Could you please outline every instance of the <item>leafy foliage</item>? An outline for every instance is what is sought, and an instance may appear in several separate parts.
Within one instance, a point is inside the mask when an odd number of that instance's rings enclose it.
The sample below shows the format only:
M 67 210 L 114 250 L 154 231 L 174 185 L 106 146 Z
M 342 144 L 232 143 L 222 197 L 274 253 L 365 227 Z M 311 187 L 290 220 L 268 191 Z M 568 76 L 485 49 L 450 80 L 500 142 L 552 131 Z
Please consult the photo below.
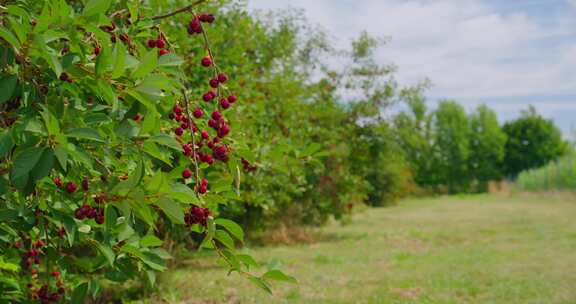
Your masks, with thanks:
M 61 300 L 82 303 L 88 298 L 97 298 L 104 285 L 121 284 L 134 279 L 154 285 L 157 271 L 166 271 L 171 255 L 167 250 L 176 244 L 192 243 L 191 234 L 201 238 L 196 247 L 214 250 L 235 271 L 269 288 L 268 280 L 290 280 L 278 270 L 271 274 L 256 276 L 248 272 L 250 257 L 234 253 L 235 243 L 243 241 L 243 229 L 231 220 L 218 218 L 220 205 L 238 196 L 240 157 L 231 153 L 235 144 L 246 157 L 252 158 L 242 141 L 242 132 L 230 132 L 232 126 L 240 130 L 241 124 L 231 115 L 221 113 L 238 100 L 234 92 L 238 89 L 220 68 L 228 65 L 225 61 L 216 63 L 208 39 L 214 18 L 211 14 L 196 14 L 196 4 L 179 7 L 169 1 L 155 1 L 145 6 L 138 1 L 122 2 L 91 0 L 86 3 L 58 1 L 22 1 L 2 7 L 0 51 L 0 104 L 2 108 L 0 146 L 0 155 L 3 159 L 0 180 L 0 282 L 0 300 L 24 302 L 39 299 L 42 303 Z M 179 19 L 185 31 L 172 34 L 174 23 L 166 31 L 164 25 Z M 211 114 L 192 117 L 192 112 L 198 109 Z M 175 13 L 153 15 L 171 8 Z
M 534 108 L 530 108 L 518 119 L 504 124 L 503 129 L 508 136 L 508 140 L 506 144 L 505 169 L 505 174 L 509 176 L 515 176 L 524 170 L 535 168 L 542 166 L 564 154 L 567 149 L 567 145 L 563 139 L 560 130 L 549 120 L 547 120 L 537 114 Z

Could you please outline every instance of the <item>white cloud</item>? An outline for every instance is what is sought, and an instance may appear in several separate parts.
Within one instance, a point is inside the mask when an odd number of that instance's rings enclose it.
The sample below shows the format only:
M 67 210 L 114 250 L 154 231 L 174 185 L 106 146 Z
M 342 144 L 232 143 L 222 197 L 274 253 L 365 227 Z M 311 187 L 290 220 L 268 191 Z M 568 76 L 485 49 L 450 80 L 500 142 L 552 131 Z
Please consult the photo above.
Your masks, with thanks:
M 265 0 L 252 0 L 249 6 L 260 8 L 302 7 L 311 21 L 320 24 L 329 30 L 340 46 L 346 43 L 364 28 L 374 35 L 392 37 L 392 42 L 378 53 L 378 58 L 383 62 L 392 62 L 399 66 L 399 80 L 411 83 L 429 77 L 434 84 L 431 95 L 464 99 L 503 96 L 562 94 L 573 94 L 576 83 L 575 46 L 567 42 L 576 38 L 576 13 L 566 12 L 559 16 L 552 16 L 545 21 L 522 11 L 523 6 L 537 7 L 545 12 L 553 0 L 525 2 L 518 1 L 518 6 L 507 5 L 506 13 L 482 0 L 310 0 L 273 1 Z M 575 0 L 567 0 L 574 4 Z

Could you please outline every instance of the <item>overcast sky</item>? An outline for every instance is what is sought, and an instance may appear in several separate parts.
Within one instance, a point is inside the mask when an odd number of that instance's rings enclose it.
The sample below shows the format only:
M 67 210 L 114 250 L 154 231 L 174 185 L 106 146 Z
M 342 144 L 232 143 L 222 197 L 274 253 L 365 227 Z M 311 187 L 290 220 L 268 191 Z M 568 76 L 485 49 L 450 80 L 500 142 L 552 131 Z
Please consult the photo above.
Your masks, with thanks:
M 576 0 L 248 0 L 250 9 L 304 8 L 308 18 L 328 31 L 336 45 L 344 45 L 364 29 L 372 35 L 391 38 L 391 42 L 379 50 L 378 59 L 383 63 L 395 63 L 399 68 L 398 79 L 405 84 L 413 84 L 428 77 L 434 85 L 427 95 L 433 105 L 438 99 L 447 98 L 456 99 L 470 109 L 483 102 L 497 111 L 501 119 L 509 119 L 518 116 L 520 110 L 532 104 L 545 116 L 553 119 L 567 133 L 576 128 Z

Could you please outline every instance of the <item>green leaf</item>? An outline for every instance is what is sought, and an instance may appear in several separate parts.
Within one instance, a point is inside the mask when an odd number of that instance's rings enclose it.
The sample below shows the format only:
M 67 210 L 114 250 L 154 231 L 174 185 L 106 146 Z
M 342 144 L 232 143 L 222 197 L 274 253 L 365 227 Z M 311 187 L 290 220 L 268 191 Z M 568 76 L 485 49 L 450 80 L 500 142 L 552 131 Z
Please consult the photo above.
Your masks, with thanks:
M 214 238 L 217 240 L 226 247 L 231 250 L 235 249 L 234 241 L 230 236 L 225 230 L 216 230 L 215 233 Z
M 110 6 L 112 2 L 112 0 L 89 0 L 85 7 L 84 6 L 83 15 L 87 17 L 99 14 L 102 14 L 106 12 Z
M 65 172 L 67 170 L 67 166 L 68 154 L 66 150 L 61 146 L 57 146 L 54 151 L 56 157 L 60 165 Z
M 0 136 L 0 158 L 4 158 L 12 149 L 14 145 L 14 143 L 10 134 L 10 132 L 6 131 L 4 131 Z
M 156 68 L 157 64 L 158 55 L 156 50 L 154 49 L 150 51 L 146 54 L 145 54 L 141 61 L 139 65 L 133 73 L 132 76 L 134 78 L 140 78 L 147 75 L 153 71 Z
M 107 233 L 108 233 L 112 232 L 116 224 L 117 216 L 116 210 L 115 209 L 112 205 L 108 204 L 107 206 L 106 204 L 105 215 L 105 228 Z
M 141 103 L 148 109 L 152 112 L 155 113 L 157 112 L 155 104 L 155 102 L 147 98 L 141 94 L 137 92 L 130 89 L 128 89 L 124 91 L 126 93 Z
M 242 242 L 244 241 L 244 233 L 240 225 L 239 225 L 233 221 L 226 219 L 219 218 L 215 220 L 216 225 L 222 226 L 223 227 L 234 237 Z
M 213 246 L 212 241 L 215 235 L 216 227 L 213 217 L 209 217 L 207 223 L 207 231 L 206 236 L 202 242 L 202 243 L 199 248 L 213 248 Z
M 55 161 L 54 153 L 52 149 L 48 148 L 43 150 L 43 152 L 38 162 L 31 172 L 31 176 L 33 181 L 37 181 L 46 176 L 48 176 L 54 165 Z
M 140 157 L 136 168 L 130 175 L 127 181 L 126 182 L 126 186 L 129 188 L 134 188 L 139 185 L 142 180 L 144 176 L 144 164 L 142 158 Z
M 42 156 L 43 150 L 42 148 L 34 147 L 29 147 L 25 149 L 17 152 L 13 160 L 13 164 L 11 170 L 10 178 L 13 184 L 20 190 L 24 189 L 28 183 L 29 178 L 29 174 L 36 165 Z
M 156 203 L 163 212 L 176 224 L 184 224 L 184 214 L 183 209 L 180 205 L 180 204 L 168 198 L 164 197 L 162 197 Z
M 77 129 L 73 129 L 66 131 L 66 136 L 70 138 L 83 139 L 95 141 L 100 142 L 105 142 L 100 136 L 98 132 L 96 130 L 87 128 L 75 128 Z
M 109 70 L 113 62 L 112 63 L 113 58 L 111 53 L 110 55 L 110 50 L 107 45 L 103 45 L 100 54 L 96 57 L 95 74 L 98 76 L 102 75 Z
M 88 284 L 89 283 L 85 282 L 80 284 L 73 290 L 71 301 L 74 304 L 81 304 L 85 303 L 87 293 L 88 289 Z
M 153 235 L 145 235 L 140 241 L 140 245 L 143 247 L 158 247 L 163 245 L 163 241 L 161 240 L 157 237 Z
M 259 288 L 265 291 L 270 294 L 272 294 L 272 292 L 270 284 L 261 278 L 252 276 L 254 277 L 252 277 L 249 278 L 250 281 Z
M 3 209 L 1 210 L 0 211 L 0 222 L 5 222 L 11 220 L 17 219 L 18 217 L 18 211 L 10 209 Z
M 108 246 L 101 243 L 96 243 L 96 246 L 101 253 L 105 256 L 110 266 L 112 267 L 114 263 L 115 257 L 115 255 L 112 249 Z
M 245 264 L 248 269 L 251 267 L 257 268 L 260 266 L 258 262 L 251 256 L 246 254 L 240 254 L 236 255 L 236 257 L 238 260 Z
M 56 135 L 60 133 L 60 129 L 58 120 L 56 118 L 51 112 L 45 105 L 40 104 L 43 110 L 40 113 L 45 123 L 46 128 L 49 134 L 52 135 Z
M 123 43 L 116 43 L 115 46 L 113 53 L 114 63 L 113 61 L 112 79 L 116 79 L 122 76 L 124 72 L 125 68 L 126 53 L 126 49 Z
M 167 135 L 157 135 L 149 138 L 148 140 L 159 144 L 173 149 L 178 151 L 182 151 L 182 147 L 174 138 Z
M 9 100 L 12 97 L 16 87 L 17 81 L 17 76 L 15 75 L 7 75 L 0 78 L 0 104 L 5 102 Z
M 19 49 L 21 48 L 21 44 L 20 43 L 14 34 L 13 34 L 4 27 L 0 27 L 0 37 L 7 41 L 9 43 L 14 47 L 17 49 Z
M 191 204 L 199 201 L 195 193 L 192 189 L 185 185 L 180 183 L 175 183 L 172 187 L 172 191 L 166 193 L 169 197 L 177 200 L 187 204 Z
M 144 151 L 151 156 L 162 161 L 168 165 L 172 165 L 170 161 L 169 155 L 168 153 L 164 153 L 157 147 L 155 143 L 148 141 L 146 141 L 143 146 L 143 151 Z
M 269 280 L 274 280 L 287 282 L 295 284 L 299 283 L 298 282 L 294 277 L 286 275 L 282 271 L 275 269 L 271 270 L 270 270 L 263 275 L 262 277 Z

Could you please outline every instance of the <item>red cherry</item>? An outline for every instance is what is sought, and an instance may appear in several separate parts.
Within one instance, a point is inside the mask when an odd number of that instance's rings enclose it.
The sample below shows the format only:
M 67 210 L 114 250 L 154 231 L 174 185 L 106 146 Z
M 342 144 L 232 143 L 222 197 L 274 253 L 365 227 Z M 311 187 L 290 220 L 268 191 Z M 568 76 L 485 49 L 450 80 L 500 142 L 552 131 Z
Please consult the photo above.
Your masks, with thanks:
M 218 137 L 222 138 L 229 134 L 230 130 L 230 127 L 226 124 L 222 124 L 220 128 L 218 130 Z
M 203 58 L 202 58 L 201 62 L 202 66 L 206 67 L 210 67 L 213 63 L 212 59 L 208 56 L 207 56 Z
M 212 14 L 204 13 L 199 16 L 199 19 L 201 22 L 212 23 L 215 21 L 215 17 Z
M 191 170 L 187 169 L 185 169 L 182 173 L 182 177 L 185 179 L 187 179 L 191 177 L 192 175 L 192 174 Z
M 58 187 L 62 187 L 62 182 L 60 178 L 58 177 L 57 177 L 53 179 L 53 183 Z
M 212 78 L 209 82 L 209 85 L 213 88 L 218 88 L 219 84 L 219 80 L 215 78 L 213 80 Z
M 84 191 L 88 191 L 89 189 L 89 180 L 87 179 L 83 179 L 83 180 L 81 184 L 82 188 Z
M 220 106 L 224 109 L 228 109 L 230 106 L 230 104 L 228 100 L 224 98 L 222 98 L 219 102 Z
M 218 121 L 222 118 L 222 114 L 218 111 L 213 111 L 211 115 L 212 119 L 213 119 L 217 121 Z
M 93 51 L 93 53 L 96 57 L 97 56 L 100 54 L 101 50 L 102 49 L 98 46 L 96 46 Z
M 174 130 L 174 131 L 177 136 L 181 136 L 184 132 L 184 129 L 180 127 L 179 127 Z
M 193 116 L 198 119 L 202 117 L 204 113 L 202 109 L 198 107 L 199 108 L 196 108 L 193 112 Z
M 218 122 L 215 120 L 214 119 L 210 119 L 208 122 L 208 124 L 211 128 L 216 129 L 218 128 Z
M 228 99 L 229 103 L 233 104 L 234 103 L 237 101 L 237 97 L 236 95 L 232 95 L 228 97 Z
M 149 39 L 147 42 L 147 46 L 150 48 L 155 48 L 157 44 L 157 40 L 153 39 Z
M 214 91 L 210 91 L 206 93 L 203 96 L 203 100 L 206 102 L 208 102 L 212 100 L 216 97 L 216 93 L 212 92 Z
M 54 271 L 51 273 L 52 277 L 58 277 L 62 274 L 58 271 Z
M 160 56 L 166 55 L 170 53 L 170 51 L 166 49 L 162 49 L 158 51 L 159 55 Z
M 217 78 L 220 83 L 224 83 L 228 80 L 228 76 L 224 73 L 219 73 L 217 77 Z
M 64 72 L 60 74 L 59 79 L 62 81 L 69 81 L 69 79 L 70 79 L 68 74 Z
M 207 140 L 208 138 L 209 140 L 209 135 L 208 131 L 202 131 L 201 134 L 202 138 Z
M 166 45 L 166 41 L 165 43 L 164 39 L 160 38 L 156 40 L 156 47 L 160 49 L 163 49 Z
M 132 119 L 135 121 L 140 121 L 141 119 L 141 115 L 137 113 L 138 114 L 134 115 Z
M 173 112 L 177 115 L 181 115 L 183 112 L 183 110 L 179 105 L 175 105 L 173 108 Z
M 66 191 L 71 194 L 73 193 L 77 190 L 77 186 L 74 182 L 70 182 L 68 183 L 67 183 L 66 187 Z

